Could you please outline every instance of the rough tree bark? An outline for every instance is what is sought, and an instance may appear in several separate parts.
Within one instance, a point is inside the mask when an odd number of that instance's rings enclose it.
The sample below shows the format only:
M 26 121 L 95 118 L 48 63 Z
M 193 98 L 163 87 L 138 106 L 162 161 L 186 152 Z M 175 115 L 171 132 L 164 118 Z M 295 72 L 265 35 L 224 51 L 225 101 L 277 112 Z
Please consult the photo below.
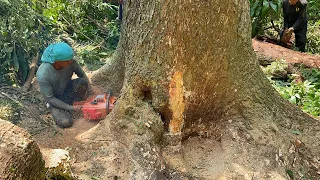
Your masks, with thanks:
M 120 97 L 112 113 L 94 129 L 81 136 L 85 143 L 96 143 L 96 147 L 109 149 L 109 158 L 102 158 L 107 155 L 101 151 L 93 158 L 86 159 L 87 162 L 95 162 L 98 158 L 102 171 L 91 169 L 91 173 L 99 177 L 110 178 L 117 176 L 135 179 L 153 179 L 191 177 L 210 179 L 241 177 L 267 179 L 282 178 L 286 176 L 285 170 L 293 171 L 295 176 L 299 173 L 316 177 L 319 170 L 319 122 L 310 117 L 281 98 L 271 85 L 260 69 L 252 47 L 250 27 L 249 4 L 248 0 L 167 1 L 128 0 L 125 3 L 120 45 L 117 50 L 117 64 L 123 62 L 125 66 L 125 74 Z M 215 163 L 215 168 L 220 171 L 210 176 L 203 175 L 210 172 L 207 168 L 198 174 L 195 167 L 189 166 L 191 162 L 187 162 L 185 146 L 195 136 L 206 137 L 205 143 L 214 142 L 220 146 L 220 151 L 214 156 L 222 156 L 226 158 Z M 95 78 L 105 81 L 104 75 L 113 70 L 114 65 L 109 65 L 99 71 Z M 298 172 L 298 166 L 304 168 L 304 172 Z M 297 136 L 291 132 L 299 132 Z M 247 173 L 239 170 L 245 169 Z
M 113 55 L 112 58 L 108 59 L 106 65 L 105 65 L 101 68 L 95 72 L 94 72 L 92 76 L 91 81 L 93 84 L 98 85 L 104 88 L 107 92 L 111 89 L 114 94 L 115 95 L 119 95 L 121 89 L 124 81 L 125 65 L 122 52 L 123 52 L 122 48 L 122 43 L 121 43 L 123 38 L 120 38 L 117 49 Z
M 31 139 L 31 135 L 26 131 L 11 123 L 7 121 L 0 119 L 0 174 L 0 179 L 13 180 L 19 179 L 20 180 L 35 180 L 44 179 L 45 175 L 45 171 L 44 164 L 40 150 L 37 144 Z

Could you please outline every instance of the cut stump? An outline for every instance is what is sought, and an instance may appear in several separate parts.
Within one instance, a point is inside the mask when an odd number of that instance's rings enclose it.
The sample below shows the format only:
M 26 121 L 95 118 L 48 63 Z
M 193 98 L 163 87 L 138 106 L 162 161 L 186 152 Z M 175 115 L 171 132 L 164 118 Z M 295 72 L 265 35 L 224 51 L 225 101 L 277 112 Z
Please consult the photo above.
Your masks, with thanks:
M 25 130 L 7 121 L 0 119 L 0 176 L 0 180 L 4 179 L 9 180 L 17 179 L 24 180 L 35 180 L 44 179 L 44 162 L 39 148 L 37 144 L 31 139 L 31 135 Z

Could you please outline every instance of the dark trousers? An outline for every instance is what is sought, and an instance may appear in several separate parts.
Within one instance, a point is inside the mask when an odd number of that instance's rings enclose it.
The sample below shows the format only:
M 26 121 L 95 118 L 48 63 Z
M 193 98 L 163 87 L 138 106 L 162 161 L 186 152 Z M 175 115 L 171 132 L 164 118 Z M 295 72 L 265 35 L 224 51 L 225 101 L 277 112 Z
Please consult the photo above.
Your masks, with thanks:
M 298 28 L 300 29 L 294 30 L 295 38 L 295 45 L 298 49 L 299 51 L 304 52 L 306 51 L 306 46 L 307 38 L 306 33 L 307 35 L 307 21 L 306 21 L 301 25 L 302 26 Z M 282 38 L 284 31 L 285 30 L 283 30 L 280 35 L 280 39 Z
M 300 29 L 294 31 L 295 35 L 295 46 L 300 50 L 298 51 L 305 52 L 306 50 L 306 45 L 307 39 L 306 35 L 307 31 L 307 25 L 302 26 Z
M 88 84 L 87 81 L 82 78 L 76 78 L 78 79 L 71 80 L 67 86 L 62 96 L 56 97 L 57 98 L 67 104 L 72 105 L 73 105 L 74 102 L 78 101 L 82 101 L 86 99 L 87 97 Z M 70 111 L 50 106 L 50 111 L 53 116 L 55 123 L 59 126 L 63 128 L 71 127 L 73 124 L 72 116 L 72 112 Z

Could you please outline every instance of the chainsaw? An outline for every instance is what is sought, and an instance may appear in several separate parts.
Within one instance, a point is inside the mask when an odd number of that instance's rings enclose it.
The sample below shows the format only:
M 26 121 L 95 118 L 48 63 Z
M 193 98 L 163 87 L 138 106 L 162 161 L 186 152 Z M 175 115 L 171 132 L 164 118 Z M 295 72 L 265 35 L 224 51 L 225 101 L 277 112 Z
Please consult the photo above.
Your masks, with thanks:
M 75 101 L 74 105 L 82 105 L 82 113 L 84 118 L 88 120 L 101 120 L 105 118 L 112 110 L 114 107 L 116 102 L 116 98 L 115 96 L 111 96 L 111 91 L 110 91 L 107 93 L 101 94 L 87 99 L 86 101 L 76 102 Z

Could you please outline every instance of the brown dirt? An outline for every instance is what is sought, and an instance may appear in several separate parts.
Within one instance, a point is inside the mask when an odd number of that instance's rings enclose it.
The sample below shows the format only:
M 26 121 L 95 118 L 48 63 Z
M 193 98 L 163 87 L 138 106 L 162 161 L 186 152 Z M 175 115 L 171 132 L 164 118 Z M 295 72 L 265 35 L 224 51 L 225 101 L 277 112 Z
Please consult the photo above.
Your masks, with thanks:
M 215 179 L 219 180 L 234 179 L 242 179 L 253 180 L 251 179 L 282 180 L 289 179 L 281 168 L 276 168 L 275 159 L 277 152 L 271 150 L 272 146 L 260 146 L 256 144 L 251 144 L 240 137 L 233 129 L 229 129 L 233 135 L 232 139 L 226 138 L 221 143 L 212 138 L 196 137 L 191 137 L 187 139 L 179 146 L 168 146 L 162 150 L 162 156 L 167 163 L 165 167 L 170 169 L 170 173 L 173 177 L 177 176 L 181 173 L 192 179 Z M 108 119 L 97 126 L 104 126 L 97 129 L 105 129 L 105 135 L 99 136 L 98 140 L 90 140 L 92 137 L 92 131 L 85 132 L 77 139 L 83 142 L 82 146 L 77 146 L 73 156 L 72 166 L 74 175 L 79 179 L 85 180 L 94 178 L 103 180 L 116 179 L 115 175 L 122 176 L 121 168 L 117 169 L 112 168 L 115 164 L 119 167 L 127 165 L 123 161 L 125 158 L 120 155 L 126 147 L 115 141 L 111 141 L 112 137 L 107 137 L 109 133 Z M 263 139 L 271 139 L 266 134 Z M 188 178 L 178 178 L 171 179 L 190 179 Z M 126 158 L 131 157 L 127 153 Z M 128 168 L 128 166 L 122 168 L 122 170 Z
M 82 118 L 78 119 L 75 119 L 74 124 L 71 128 L 61 129 L 62 128 L 57 128 L 59 132 L 56 132 L 56 131 L 52 129 L 48 129 L 45 131 L 40 132 L 37 134 L 33 136 L 33 138 L 38 144 L 40 148 L 59 149 L 64 149 L 69 148 L 73 146 L 76 140 L 75 139 L 77 135 L 82 133 L 90 129 L 95 126 L 98 122 L 99 121 L 89 121 Z
M 259 56 L 263 56 L 274 59 L 283 59 L 287 61 L 289 63 L 294 64 L 298 63 L 299 64 L 304 64 L 309 67 L 313 67 L 317 68 L 320 67 L 320 55 L 314 55 L 306 53 L 303 53 L 290 49 L 271 43 L 269 43 L 265 41 L 260 41 L 256 39 L 253 39 L 252 42 L 254 50 Z

